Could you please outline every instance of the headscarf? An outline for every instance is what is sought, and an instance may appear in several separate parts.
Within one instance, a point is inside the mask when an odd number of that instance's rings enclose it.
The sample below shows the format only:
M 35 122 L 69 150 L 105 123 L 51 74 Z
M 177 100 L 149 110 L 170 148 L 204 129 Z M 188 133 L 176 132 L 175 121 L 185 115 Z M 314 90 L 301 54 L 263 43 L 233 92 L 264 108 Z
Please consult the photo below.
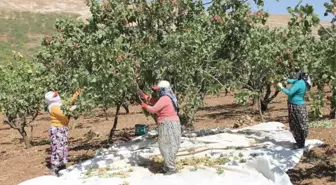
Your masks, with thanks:
M 56 105 L 61 106 L 62 104 L 60 96 L 59 96 L 57 91 L 53 92 L 54 91 L 50 91 L 46 93 L 45 96 L 45 101 L 48 107 L 49 112 L 51 111 L 51 107 L 54 105 Z
M 302 70 L 301 70 L 297 72 L 296 76 L 298 80 L 304 80 L 306 84 L 308 90 L 310 90 L 310 89 L 312 85 L 311 79 L 310 79 L 309 75 Z
M 159 92 L 159 96 L 161 97 L 166 95 L 166 96 L 170 97 L 170 98 L 172 101 L 176 112 L 179 112 L 179 109 L 176 95 L 175 95 L 170 87 L 166 87 L 164 88 L 160 88 Z

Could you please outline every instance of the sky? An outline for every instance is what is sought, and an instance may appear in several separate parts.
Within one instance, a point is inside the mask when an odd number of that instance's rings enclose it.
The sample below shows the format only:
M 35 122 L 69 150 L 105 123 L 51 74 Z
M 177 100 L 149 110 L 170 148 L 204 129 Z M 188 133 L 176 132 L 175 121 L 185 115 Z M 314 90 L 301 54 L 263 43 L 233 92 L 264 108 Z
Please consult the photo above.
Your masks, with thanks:
M 299 1 L 300 0 L 279 0 L 279 2 L 275 0 L 263 0 L 265 1 L 264 10 L 270 13 L 271 14 L 288 14 L 287 9 L 288 6 L 293 7 L 295 7 Z M 313 5 L 315 13 L 319 15 L 321 20 L 326 20 L 331 21 L 333 17 L 332 13 L 330 15 L 326 17 L 324 16 L 325 10 L 325 8 L 323 4 L 326 2 L 331 2 L 331 0 L 303 0 L 301 5 L 303 5 L 303 6 L 307 4 Z M 248 0 L 251 4 L 252 5 L 252 9 L 257 10 L 257 7 L 253 1 L 254 0 Z M 203 0 L 204 3 L 210 2 L 212 0 Z M 103 0 L 97 0 L 101 2 Z
M 300 0 L 279 0 L 279 2 L 278 2 L 275 0 L 263 0 L 265 1 L 264 10 L 270 13 L 271 14 L 288 14 L 287 9 L 288 6 L 293 7 L 295 7 L 299 1 Z M 301 5 L 303 5 L 303 6 L 307 4 L 313 5 L 315 13 L 319 15 L 321 20 L 326 20 L 330 21 L 333 17 L 334 16 L 330 14 L 330 15 L 326 17 L 324 16 L 325 10 L 325 8 L 323 4 L 326 2 L 332 2 L 329 0 L 303 0 Z M 252 5 L 252 9 L 257 10 L 257 7 L 253 1 L 254 0 L 248 0 L 251 4 Z M 202 0 L 205 2 L 209 2 L 211 0 Z

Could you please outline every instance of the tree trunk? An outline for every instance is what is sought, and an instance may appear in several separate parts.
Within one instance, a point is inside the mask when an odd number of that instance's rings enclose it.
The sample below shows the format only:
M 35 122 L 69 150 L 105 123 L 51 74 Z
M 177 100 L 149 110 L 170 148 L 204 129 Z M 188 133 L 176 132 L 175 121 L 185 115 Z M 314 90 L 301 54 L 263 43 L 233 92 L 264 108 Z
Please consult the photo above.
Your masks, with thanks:
M 107 111 L 108 109 L 105 105 L 103 109 L 103 110 L 105 117 L 106 120 L 109 120 L 108 117 Z
M 336 108 L 332 109 L 330 111 L 329 119 L 335 119 L 336 112 Z
M 256 104 L 257 101 L 258 103 L 258 99 L 254 98 L 252 98 L 252 106 L 255 106 Z
M 114 123 L 112 129 L 110 131 L 109 137 L 109 141 L 111 142 L 114 140 L 112 140 L 114 135 L 115 129 L 116 131 L 118 121 L 118 117 L 121 105 L 122 104 L 118 104 L 116 108 L 115 116 L 114 121 Z
M 190 130 L 194 130 L 193 122 L 197 111 L 198 109 L 199 108 L 195 108 L 190 111 L 191 115 L 188 117 L 187 115 L 187 125 L 186 123 L 187 128 L 192 129 Z
M 268 106 L 268 103 L 264 101 L 260 101 L 260 109 L 262 112 L 263 113 L 267 110 Z
M 34 127 L 32 126 L 30 126 L 30 142 L 34 141 L 33 140 L 33 131 Z
M 122 107 L 126 110 L 126 114 L 129 114 L 130 113 L 129 108 L 129 106 L 127 102 L 124 102 L 122 105 Z
M 23 128 L 19 128 L 18 130 L 23 139 L 25 146 L 27 149 L 30 148 L 31 148 L 31 144 L 28 136 L 24 128 L 23 126 Z
M 271 85 L 267 85 L 267 87 L 265 95 L 263 99 L 262 101 L 261 99 L 260 106 L 262 113 L 266 111 L 268 108 L 269 103 L 271 103 L 277 96 L 280 92 L 279 90 L 276 90 L 272 96 L 271 95 Z
M 258 104 L 260 117 L 262 122 L 264 122 L 263 113 L 262 109 L 263 105 L 262 107 L 262 102 L 260 96 L 259 96 L 258 100 Z
M 201 101 L 204 102 L 205 97 L 205 93 L 201 92 L 199 96 L 200 96 Z
M 333 90 L 333 92 L 331 98 L 331 106 L 330 104 L 331 108 L 329 118 L 330 119 L 335 119 L 336 111 L 336 90 Z
M 201 84 L 201 87 L 199 91 L 199 95 L 203 104 L 204 100 L 206 93 L 205 88 L 205 84 L 204 79 Z

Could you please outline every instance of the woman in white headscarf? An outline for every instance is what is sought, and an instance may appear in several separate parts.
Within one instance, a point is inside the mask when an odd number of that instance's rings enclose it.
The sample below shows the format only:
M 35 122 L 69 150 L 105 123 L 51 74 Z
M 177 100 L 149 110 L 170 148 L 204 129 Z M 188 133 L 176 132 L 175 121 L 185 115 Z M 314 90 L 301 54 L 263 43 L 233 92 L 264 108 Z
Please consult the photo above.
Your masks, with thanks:
M 168 175 L 177 172 L 176 163 L 176 156 L 180 146 L 181 138 L 181 129 L 180 120 L 178 114 L 178 106 L 177 99 L 170 86 L 170 83 L 167 81 L 160 81 L 157 86 L 152 87 L 154 91 L 159 93 L 159 98 L 153 98 L 145 94 L 140 90 L 138 90 L 138 93 L 147 103 L 141 103 L 142 108 L 149 112 L 157 115 L 156 123 L 158 124 L 158 130 L 159 134 L 158 138 L 159 148 L 162 155 L 164 159 L 164 173 Z M 146 104 L 149 103 L 150 105 Z
M 51 126 L 49 130 L 50 144 L 50 151 L 51 155 L 50 157 L 51 169 L 51 173 L 56 176 L 59 176 L 59 171 L 66 168 L 66 166 L 68 155 L 68 131 L 69 131 L 68 127 L 69 119 L 63 112 L 61 108 L 63 102 L 62 101 L 57 91 L 50 91 L 45 94 L 45 99 L 51 118 Z M 80 88 L 72 97 L 70 101 L 72 104 L 81 92 Z M 69 110 L 72 111 L 76 108 L 73 105 Z

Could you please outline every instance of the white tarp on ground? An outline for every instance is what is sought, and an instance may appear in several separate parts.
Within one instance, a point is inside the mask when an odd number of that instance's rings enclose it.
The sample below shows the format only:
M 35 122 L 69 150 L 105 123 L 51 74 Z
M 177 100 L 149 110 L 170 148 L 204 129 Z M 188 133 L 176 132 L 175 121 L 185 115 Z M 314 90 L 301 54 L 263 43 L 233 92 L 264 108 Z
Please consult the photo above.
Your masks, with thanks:
M 302 156 L 304 151 L 313 147 L 323 144 L 320 140 L 307 140 L 305 149 L 298 149 L 296 150 L 291 149 L 294 142 L 294 138 L 290 132 L 284 129 L 284 124 L 276 122 L 269 122 L 237 130 L 221 129 L 204 130 L 190 133 L 183 133 L 182 143 L 178 155 L 178 159 L 195 157 L 196 159 L 202 157 L 207 156 L 214 159 L 225 156 L 228 162 L 222 165 L 196 167 L 194 166 L 186 167 L 175 174 L 167 176 L 160 174 L 155 174 L 145 167 L 151 157 L 160 154 L 155 137 L 157 133 L 153 131 L 146 135 L 136 138 L 130 142 L 115 145 L 108 149 L 98 151 L 94 158 L 77 165 L 72 166 L 65 170 L 61 171 L 62 176 L 58 178 L 51 176 L 44 176 L 32 179 L 24 182 L 18 185 L 60 185 L 77 185 L 81 184 L 90 185 L 157 185 L 206 185 L 210 183 L 213 185 L 223 185 L 223 183 L 231 185 L 241 185 L 245 184 L 254 185 L 291 185 L 290 179 L 285 172 L 289 169 L 294 168 Z

